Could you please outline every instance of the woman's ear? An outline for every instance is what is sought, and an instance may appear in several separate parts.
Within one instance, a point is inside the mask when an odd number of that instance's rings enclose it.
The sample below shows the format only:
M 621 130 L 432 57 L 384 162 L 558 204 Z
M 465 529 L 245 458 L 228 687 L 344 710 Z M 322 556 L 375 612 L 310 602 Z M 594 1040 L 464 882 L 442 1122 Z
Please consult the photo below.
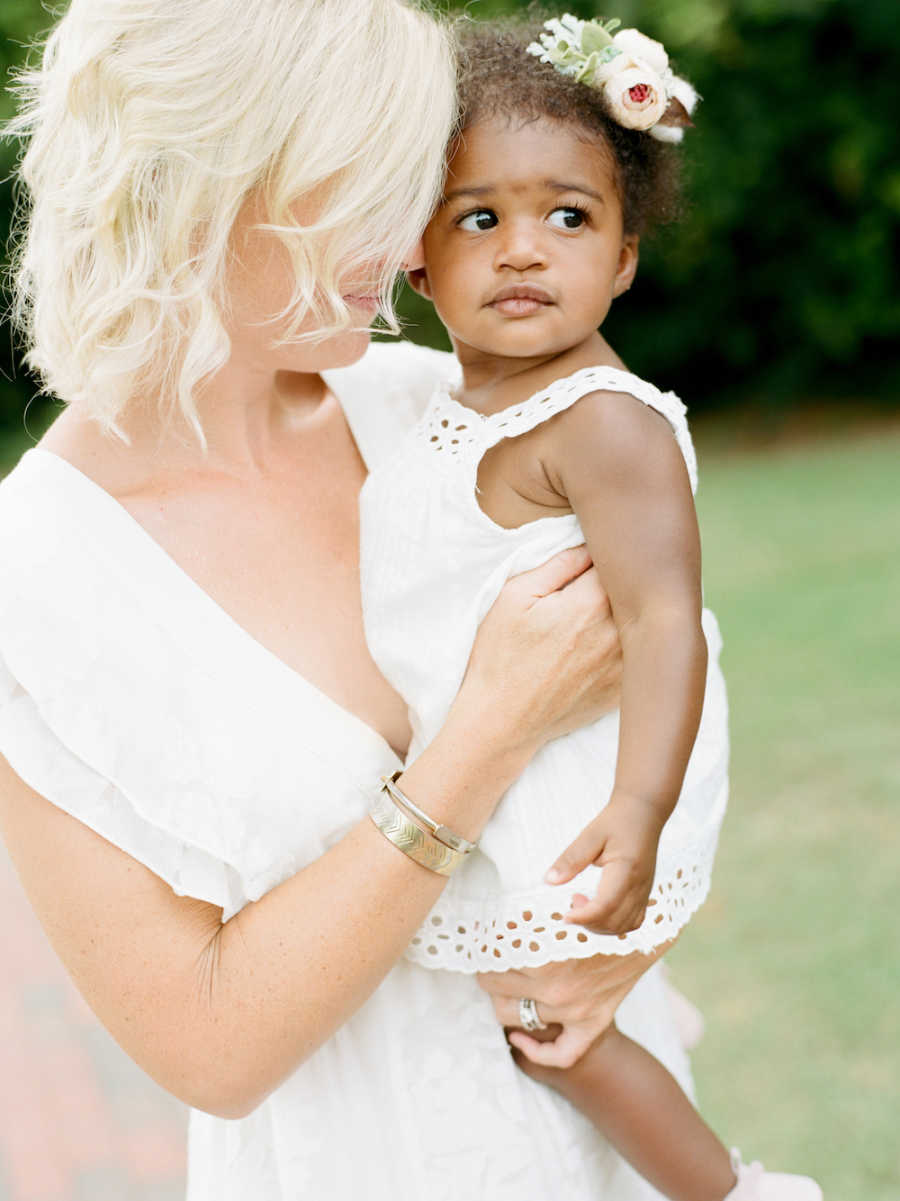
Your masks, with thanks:
M 639 235 L 633 234 L 626 234 L 623 238 L 619 261 L 614 283 L 613 296 L 617 297 L 629 289 L 634 279 L 637 270 L 639 259 Z
M 416 293 L 428 300 L 432 300 L 432 295 L 426 267 L 422 266 L 407 271 L 406 276 L 410 286 Z

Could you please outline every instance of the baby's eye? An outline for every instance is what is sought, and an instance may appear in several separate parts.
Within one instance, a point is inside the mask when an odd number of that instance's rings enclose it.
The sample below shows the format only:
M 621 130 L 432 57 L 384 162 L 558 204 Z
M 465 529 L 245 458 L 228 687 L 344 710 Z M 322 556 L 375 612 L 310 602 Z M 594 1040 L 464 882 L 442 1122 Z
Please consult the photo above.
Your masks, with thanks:
M 491 210 L 484 209 L 468 213 L 458 221 L 458 227 L 469 232 L 479 232 L 493 228 L 498 222 L 496 214 Z
M 571 230 L 580 228 L 585 223 L 585 216 L 581 209 L 574 207 L 561 207 L 552 211 L 548 218 L 549 223 L 558 228 Z

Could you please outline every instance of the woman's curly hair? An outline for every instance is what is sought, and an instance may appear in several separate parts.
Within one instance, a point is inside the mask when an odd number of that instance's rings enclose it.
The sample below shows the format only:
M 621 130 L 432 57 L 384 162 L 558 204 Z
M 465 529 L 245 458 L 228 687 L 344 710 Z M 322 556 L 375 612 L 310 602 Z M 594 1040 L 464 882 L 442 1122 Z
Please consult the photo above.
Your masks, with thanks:
M 464 21 L 459 27 L 459 90 L 461 131 L 481 120 L 493 118 L 532 121 L 544 118 L 577 125 L 590 137 L 598 140 L 612 159 L 622 209 L 625 233 L 643 235 L 659 225 L 676 220 L 681 214 L 681 161 L 677 150 L 644 132 L 623 128 L 608 114 L 602 92 L 570 78 L 526 52 L 527 45 L 537 39 L 543 19 L 531 15 L 484 23 Z

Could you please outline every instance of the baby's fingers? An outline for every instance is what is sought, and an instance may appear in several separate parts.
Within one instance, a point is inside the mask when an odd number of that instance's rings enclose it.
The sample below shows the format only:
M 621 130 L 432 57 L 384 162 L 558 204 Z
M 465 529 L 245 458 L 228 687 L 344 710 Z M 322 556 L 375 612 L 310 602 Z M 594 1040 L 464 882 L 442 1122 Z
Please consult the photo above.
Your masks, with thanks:
M 517 1029 L 508 1032 L 508 1042 L 534 1064 L 545 1067 L 564 1069 L 571 1067 L 580 1060 L 593 1041 L 591 1034 L 586 1030 L 566 1026 L 554 1041 L 540 1041 Z
M 590 900 L 588 903 L 568 913 L 565 920 L 571 924 L 576 924 L 595 933 L 623 937 L 640 926 L 644 916 L 630 906 L 611 908 L 608 904 Z
M 545 875 L 545 881 L 550 884 L 562 884 L 572 879 L 585 868 L 596 861 L 602 853 L 606 843 L 606 834 L 599 821 L 590 823 L 558 858 Z
M 575 898 L 566 918 L 567 922 L 587 927 L 597 933 L 623 935 L 639 927 L 643 919 L 645 906 L 629 886 L 630 871 L 628 865 L 614 862 L 604 866 L 602 879 L 594 899 L 584 899 L 580 894 Z

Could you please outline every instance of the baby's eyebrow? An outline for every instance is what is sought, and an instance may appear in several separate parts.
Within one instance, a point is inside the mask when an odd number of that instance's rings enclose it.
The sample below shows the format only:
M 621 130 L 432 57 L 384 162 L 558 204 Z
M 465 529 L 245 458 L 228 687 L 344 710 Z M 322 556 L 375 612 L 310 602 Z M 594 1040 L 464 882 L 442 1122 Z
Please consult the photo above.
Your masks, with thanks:
M 490 194 L 494 189 L 494 185 L 486 185 L 475 187 L 466 187 L 452 190 L 443 194 L 442 201 L 445 203 L 462 196 L 474 196 L 478 197 Z
M 545 189 L 556 192 L 568 192 L 575 191 L 591 197 L 602 204 L 606 202 L 603 196 L 583 183 L 577 182 L 567 182 L 550 179 L 540 181 Z M 450 190 L 444 193 L 442 197 L 442 203 L 446 204 L 463 196 L 480 197 L 489 195 L 496 190 L 496 185 L 492 184 L 475 186 L 468 186 Z
M 551 190 L 562 192 L 571 191 L 576 191 L 589 196 L 596 200 L 602 204 L 604 200 L 603 196 L 587 186 L 583 183 L 565 182 L 547 179 L 543 181 L 544 186 Z

